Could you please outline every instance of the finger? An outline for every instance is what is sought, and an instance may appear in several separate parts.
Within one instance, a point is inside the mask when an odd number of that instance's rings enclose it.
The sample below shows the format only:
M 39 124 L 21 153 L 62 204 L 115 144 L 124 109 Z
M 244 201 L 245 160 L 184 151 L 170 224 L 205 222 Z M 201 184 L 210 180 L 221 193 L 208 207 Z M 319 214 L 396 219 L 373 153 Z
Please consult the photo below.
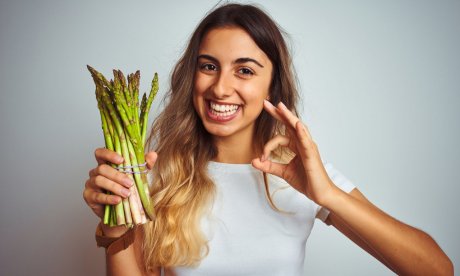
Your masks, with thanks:
M 257 169 L 263 172 L 275 175 L 276 176 L 283 178 L 285 172 L 288 165 L 286 164 L 282 164 L 274 162 L 270 161 L 272 160 L 267 160 L 263 161 L 259 158 L 257 158 L 252 160 L 252 165 Z
M 300 143 L 296 144 L 301 148 L 298 148 L 298 151 L 303 160 L 311 158 L 314 158 L 319 157 L 319 153 L 317 149 L 317 147 L 315 143 L 312 139 L 310 134 L 309 133 L 307 128 L 299 121 L 296 125 L 296 130 L 297 136 L 300 142 Z
M 152 169 L 156 161 L 158 156 L 157 153 L 152 151 L 153 152 L 149 152 L 145 155 L 145 159 L 147 163 L 147 169 Z
M 264 109 L 272 116 L 276 119 L 283 123 L 286 123 L 284 119 L 279 115 L 276 107 L 270 102 L 268 100 L 264 100 Z
M 306 125 L 305 125 L 300 121 L 298 121 L 295 127 L 296 129 L 297 135 L 301 141 L 304 140 L 306 141 L 304 142 L 312 142 L 313 140 L 311 135 Z
M 133 187 L 129 188 L 127 188 L 102 176 L 98 175 L 98 176 L 88 179 L 85 184 L 85 190 L 89 190 L 102 193 L 110 192 L 121 197 L 126 198 L 132 193 L 130 192 Z
M 268 101 L 266 99 L 264 102 L 264 107 L 266 111 L 279 121 L 283 123 L 286 127 L 286 131 L 289 137 L 295 137 L 295 123 L 300 120 L 290 111 L 287 108 L 282 102 L 278 103 L 278 107 L 276 107 Z
M 97 216 L 102 218 L 104 214 L 104 209 L 103 205 L 94 203 L 91 202 L 90 197 L 91 197 L 90 194 L 95 191 L 93 191 L 86 189 L 84 189 L 83 192 L 83 198 L 86 203 L 93 211 Z
M 276 135 L 275 137 L 268 141 L 265 145 L 263 150 L 263 154 L 260 159 L 263 162 L 269 158 L 271 152 L 280 146 L 283 146 L 288 147 L 290 143 L 290 139 L 288 137 L 281 135 Z
M 97 176 L 91 179 L 87 182 L 88 184 L 87 188 L 93 189 L 97 191 L 108 191 L 116 195 L 126 198 L 131 194 L 130 189 L 123 186 L 118 183 L 108 179 L 100 175 L 97 175 Z
M 112 163 L 113 164 L 122 164 L 124 160 L 122 156 L 115 152 L 111 150 L 104 148 L 97 148 L 94 153 L 96 160 L 98 164 L 104 164 L 108 162 Z
M 84 194 L 84 198 L 88 205 L 89 206 L 93 209 L 97 208 L 96 207 L 96 204 L 105 205 L 115 205 L 121 202 L 121 197 L 114 195 L 110 195 L 102 192 L 94 191 L 89 189 L 85 189 Z
M 98 176 L 102 176 L 109 179 L 110 180 L 118 183 L 128 188 L 132 186 L 134 184 L 133 179 L 128 176 L 128 175 L 117 170 L 109 165 L 105 164 L 102 164 L 95 168 L 90 171 L 89 174 L 90 178 L 93 178 Z
M 300 121 L 299 118 L 294 115 L 284 104 L 285 103 L 280 102 L 277 107 L 277 109 L 276 109 L 287 124 L 287 126 L 291 127 L 291 128 L 295 129 L 296 127 L 297 122 Z

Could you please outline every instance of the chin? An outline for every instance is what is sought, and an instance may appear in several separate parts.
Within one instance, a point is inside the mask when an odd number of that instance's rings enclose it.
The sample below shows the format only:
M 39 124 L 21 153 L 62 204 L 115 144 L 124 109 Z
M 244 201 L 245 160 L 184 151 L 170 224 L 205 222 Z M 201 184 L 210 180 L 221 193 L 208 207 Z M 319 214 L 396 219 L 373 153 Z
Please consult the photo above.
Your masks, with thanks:
M 233 130 L 230 127 L 226 126 L 211 126 L 205 123 L 204 126 L 208 133 L 212 135 L 212 136 L 223 137 L 227 137 L 233 134 Z

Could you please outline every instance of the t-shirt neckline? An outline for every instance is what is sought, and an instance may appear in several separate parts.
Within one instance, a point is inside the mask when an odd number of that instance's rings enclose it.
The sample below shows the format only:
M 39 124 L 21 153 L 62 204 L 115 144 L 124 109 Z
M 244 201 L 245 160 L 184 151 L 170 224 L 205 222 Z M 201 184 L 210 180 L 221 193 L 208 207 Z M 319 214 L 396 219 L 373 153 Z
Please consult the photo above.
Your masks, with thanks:
M 209 161 L 208 165 L 208 169 L 210 170 L 229 173 L 250 173 L 258 170 L 251 165 L 253 164 L 238 164 L 224 163 L 213 161 Z

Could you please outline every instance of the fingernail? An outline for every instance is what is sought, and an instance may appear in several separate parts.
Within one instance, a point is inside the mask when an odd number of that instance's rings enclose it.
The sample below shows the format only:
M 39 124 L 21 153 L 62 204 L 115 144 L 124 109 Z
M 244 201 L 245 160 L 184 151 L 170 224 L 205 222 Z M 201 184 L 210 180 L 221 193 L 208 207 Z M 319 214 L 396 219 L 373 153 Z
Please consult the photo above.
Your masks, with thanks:
M 287 109 L 287 108 L 283 102 L 280 102 L 279 104 L 282 109 Z
M 131 192 L 127 189 L 122 189 L 121 192 L 124 197 L 129 197 L 130 193 Z
M 132 179 L 128 178 L 124 180 L 125 185 L 126 185 L 130 187 L 134 185 L 134 183 Z

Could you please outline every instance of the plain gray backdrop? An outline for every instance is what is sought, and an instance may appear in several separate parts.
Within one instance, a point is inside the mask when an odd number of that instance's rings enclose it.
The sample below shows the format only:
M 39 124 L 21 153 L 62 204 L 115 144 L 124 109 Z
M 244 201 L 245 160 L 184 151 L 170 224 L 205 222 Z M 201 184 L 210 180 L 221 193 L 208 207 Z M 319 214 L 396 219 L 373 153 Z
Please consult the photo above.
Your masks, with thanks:
M 151 117 L 158 115 L 160 100 L 167 88 L 170 70 L 179 57 L 190 34 L 201 19 L 218 1 L 0 1 L 0 153 L 1 192 L 0 197 L 0 275 L 101 275 L 105 273 L 103 250 L 95 247 L 94 232 L 98 220 L 82 200 L 82 191 L 88 172 L 96 164 L 92 154 L 95 148 L 104 146 L 92 80 L 85 66 L 90 64 L 108 76 L 114 67 L 129 73 L 141 69 L 141 91 L 146 91 L 154 72 L 159 72 L 161 86 L 160 95 L 153 106 Z M 369 199 L 389 214 L 432 235 L 458 268 L 460 264 L 459 213 L 460 129 L 460 1 L 257 1 L 288 32 L 303 99 L 301 107 L 303 121 L 308 124 L 323 157 L 350 178 Z M 307 244 L 305 275 L 393 275 L 390 271 L 335 230 L 318 221 Z

